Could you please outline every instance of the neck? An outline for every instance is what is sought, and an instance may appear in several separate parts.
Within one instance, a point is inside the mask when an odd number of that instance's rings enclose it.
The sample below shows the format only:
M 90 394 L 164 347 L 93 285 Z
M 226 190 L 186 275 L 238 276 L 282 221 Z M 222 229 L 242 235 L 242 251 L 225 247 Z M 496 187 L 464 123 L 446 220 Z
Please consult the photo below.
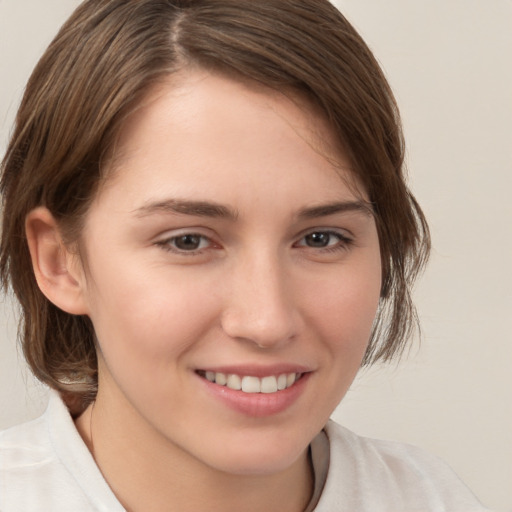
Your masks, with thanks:
M 104 404 L 101 396 L 76 421 L 77 428 L 96 461 L 98 466 L 117 498 L 128 512 L 158 512 L 169 511 L 190 512 L 200 510 L 218 511 L 237 510 L 248 512 L 302 512 L 310 501 L 313 488 L 313 479 L 308 449 L 296 461 L 283 471 L 267 474 L 252 475 L 227 473 L 208 466 L 163 437 L 149 432 L 144 421 L 128 418 Z

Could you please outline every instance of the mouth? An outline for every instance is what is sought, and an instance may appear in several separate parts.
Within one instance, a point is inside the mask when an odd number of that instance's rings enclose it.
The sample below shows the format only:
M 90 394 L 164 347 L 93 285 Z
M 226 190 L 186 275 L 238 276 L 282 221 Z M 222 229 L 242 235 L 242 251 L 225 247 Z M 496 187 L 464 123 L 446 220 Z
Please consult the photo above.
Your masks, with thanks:
M 294 405 L 310 386 L 308 384 L 313 373 L 311 369 L 289 364 L 277 364 L 272 367 L 266 367 L 247 365 L 201 369 L 196 369 L 195 374 L 203 384 L 202 388 L 211 396 L 238 414 L 254 418 L 270 417 L 293 410 Z
M 243 375 L 202 370 L 195 371 L 199 376 L 216 385 L 249 394 L 274 394 L 290 388 L 305 375 L 300 373 L 293 372 L 259 377 L 251 375 Z

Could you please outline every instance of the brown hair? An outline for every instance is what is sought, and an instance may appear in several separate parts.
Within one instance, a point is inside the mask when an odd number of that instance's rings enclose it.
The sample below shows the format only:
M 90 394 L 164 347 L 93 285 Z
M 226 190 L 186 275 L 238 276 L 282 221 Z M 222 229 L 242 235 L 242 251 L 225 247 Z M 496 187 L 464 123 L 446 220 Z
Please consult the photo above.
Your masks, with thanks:
M 238 76 L 276 89 L 298 92 L 320 109 L 352 163 L 353 170 L 373 204 L 381 248 L 383 278 L 380 305 L 377 321 L 363 362 L 368 364 L 400 354 L 417 322 L 409 289 L 429 253 L 429 233 L 423 214 L 405 183 L 403 166 L 404 148 L 401 127 L 395 100 L 381 70 L 365 43 L 339 11 L 325 0 L 90 0 L 84 2 L 64 25 L 39 62 L 30 79 L 17 116 L 15 129 L 2 165 L 1 189 L 4 209 L 0 259 L 0 273 L 5 289 L 11 286 L 21 306 L 20 336 L 26 359 L 37 377 L 52 387 L 90 401 L 97 387 L 97 366 L 93 325 L 86 317 L 68 315 L 49 302 L 39 290 L 34 276 L 24 230 L 25 216 L 36 206 L 45 205 L 59 222 L 66 242 L 77 241 L 85 215 L 106 170 L 103 164 L 127 115 L 134 109 L 153 84 L 190 64 Z

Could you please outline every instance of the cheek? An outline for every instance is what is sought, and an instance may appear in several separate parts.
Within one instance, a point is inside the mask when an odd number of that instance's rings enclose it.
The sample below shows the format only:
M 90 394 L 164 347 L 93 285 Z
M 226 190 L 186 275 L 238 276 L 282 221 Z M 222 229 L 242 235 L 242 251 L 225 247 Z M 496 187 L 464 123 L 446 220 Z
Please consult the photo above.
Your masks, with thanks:
M 168 357 L 173 357 L 187 350 L 209 326 L 216 316 L 216 302 L 211 294 L 205 293 L 205 287 L 209 284 L 189 280 L 185 272 L 179 275 L 155 269 L 143 272 L 133 272 L 133 266 L 128 265 L 124 272 L 122 266 L 95 273 L 95 280 L 102 279 L 102 286 L 93 290 L 89 297 L 90 301 L 91 319 L 95 328 L 99 344 L 105 355 L 109 352 L 123 354 L 125 358 L 132 357 L 135 362 L 150 361 L 161 361 Z
M 380 262 L 375 265 L 364 266 L 360 269 L 352 265 L 331 273 L 330 278 L 321 283 L 317 283 L 316 292 L 309 295 L 307 302 L 302 304 L 308 315 L 307 322 L 311 329 L 309 339 L 311 344 L 316 343 L 315 353 L 319 359 L 319 365 L 322 369 L 321 375 L 322 379 L 323 401 L 318 406 L 318 417 L 325 422 L 332 412 L 342 400 L 360 368 L 369 340 L 379 301 L 380 287 Z
M 316 293 L 310 294 L 309 299 L 305 307 L 316 320 L 316 324 L 330 334 L 329 338 L 334 339 L 338 338 L 344 342 L 360 344 L 362 339 L 367 343 L 379 303 L 381 283 L 380 260 L 373 258 L 368 264 L 352 265 L 343 268 L 338 272 L 333 272 L 316 286 Z
M 341 397 L 359 369 L 368 344 L 375 318 L 380 296 L 380 271 L 374 271 L 375 266 L 369 266 L 362 272 L 351 272 L 343 273 L 323 286 L 320 293 L 311 298 L 305 307 L 309 312 L 310 324 L 314 326 L 317 338 L 322 342 L 324 353 L 330 360 L 328 364 L 333 368 L 333 388 L 342 390 Z
M 153 411 L 161 410 L 161 403 L 167 403 L 174 408 L 187 407 L 180 393 L 171 393 L 170 390 L 187 389 L 189 356 L 215 320 L 218 301 L 204 290 L 208 283 L 191 285 L 183 272 L 180 278 L 168 272 L 159 271 L 139 273 L 126 270 L 106 279 L 100 293 L 95 294 L 92 318 L 98 341 L 101 359 L 100 374 L 103 388 L 119 391 L 150 418 Z M 162 414 L 162 421 L 169 418 Z

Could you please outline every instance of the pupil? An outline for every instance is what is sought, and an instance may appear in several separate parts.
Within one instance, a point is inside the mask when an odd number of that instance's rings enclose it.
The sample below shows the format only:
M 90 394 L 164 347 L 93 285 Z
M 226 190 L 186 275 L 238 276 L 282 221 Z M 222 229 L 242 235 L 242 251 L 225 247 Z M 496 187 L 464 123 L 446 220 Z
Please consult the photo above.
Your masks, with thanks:
M 330 236 L 328 233 L 313 233 L 306 236 L 306 241 L 309 246 L 314 247 L 325 247 L 329 244 Z
M 184 235 L 177 238 L 175 242 L 176 247 L 183 250 L 194 250 L 198 248 L 200 244 L 201 237 L 196 235 Z

